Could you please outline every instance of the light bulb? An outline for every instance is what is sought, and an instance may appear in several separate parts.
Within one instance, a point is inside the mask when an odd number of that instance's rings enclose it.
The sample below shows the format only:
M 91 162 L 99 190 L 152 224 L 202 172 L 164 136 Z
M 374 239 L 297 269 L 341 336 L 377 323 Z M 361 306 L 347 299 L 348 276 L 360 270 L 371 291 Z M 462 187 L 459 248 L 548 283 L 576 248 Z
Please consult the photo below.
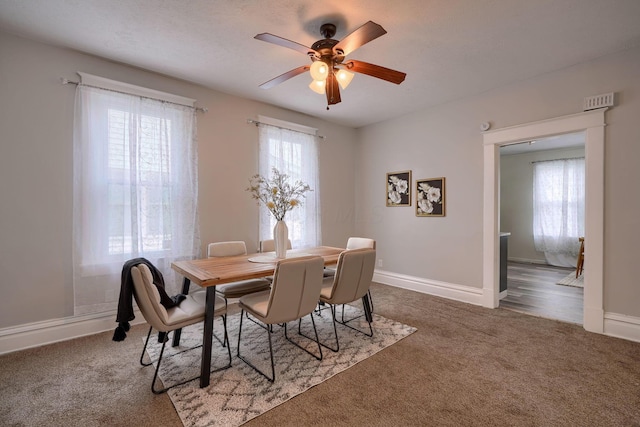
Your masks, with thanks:
M 310 83 L 309 88 L 315 92 L 321 95 L 325 95 L 325 81 L 323 80 L 315 80 Z
M 354 73 L 348 71 L 343 69 L 340 69 L 336 74 L 337 79 L 342 89 L 346 89 L 347 87 L 350 83 L 354 76 Z
M 328 65 L 320 60 L 316 60 L 318 61 L 313 62 L 310 68 L 310 73 L 312 78 L 317 81 L 324 80 L 327 78 L 329 70 Z

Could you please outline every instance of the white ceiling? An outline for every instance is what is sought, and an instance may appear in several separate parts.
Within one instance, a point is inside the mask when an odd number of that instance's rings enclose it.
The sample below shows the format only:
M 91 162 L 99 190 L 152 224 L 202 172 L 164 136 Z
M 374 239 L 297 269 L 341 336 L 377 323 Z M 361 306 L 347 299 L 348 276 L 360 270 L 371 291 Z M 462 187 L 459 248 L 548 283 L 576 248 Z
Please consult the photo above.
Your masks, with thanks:
M 386 0 L 325 0 L 321 1 L 277 0 L 0 0 L 0 30 L 52 44 L 74 49 L 193 82 L 227 93 L 272 104 L 355 128 L 448 102 L 640 45 L 640 0 Z M 319 30 L 321 23 L 332 22 L 338 27 L 335 39 L 339 40 L 369 20 L 382 25 L 388 33 L 354 51 L 347 57 L 406 72 L 406 79 L 400 86 L 358 73 L 348 89 L 342 91 L 342 102 L 326 110 L 326 98 L 307 89 L 310 76 L 302 74 L 266 91 L 257 86 L 291 69 L 311 62 L 303 53 L 253 39 L 256 34 L 266 32 L 309 46 L 321 37 Z

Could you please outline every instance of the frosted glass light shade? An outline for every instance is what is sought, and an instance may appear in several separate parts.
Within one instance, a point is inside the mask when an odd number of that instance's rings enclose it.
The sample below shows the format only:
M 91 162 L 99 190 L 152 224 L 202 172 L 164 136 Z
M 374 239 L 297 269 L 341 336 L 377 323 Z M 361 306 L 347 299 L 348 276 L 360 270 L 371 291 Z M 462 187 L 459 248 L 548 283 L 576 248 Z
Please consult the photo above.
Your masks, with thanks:
M 348 71 L 343 69 L 340 69 L 336 74 L 337 80 L 343 90 L 347 88 L 354 76 L 354 73 Z
M 312 78 L 317 81 L 324 80 L 328 77 L 329 69 L 326 63 L 320 60 L 316 60 L 318 61 L 313 62 L 310 68 L 310 73 Z
M 325 95 L 325 87 L 326 83 L 325 80 L 315 80 L 310 83 L 309 88 L 315 92 L 321 95 Z

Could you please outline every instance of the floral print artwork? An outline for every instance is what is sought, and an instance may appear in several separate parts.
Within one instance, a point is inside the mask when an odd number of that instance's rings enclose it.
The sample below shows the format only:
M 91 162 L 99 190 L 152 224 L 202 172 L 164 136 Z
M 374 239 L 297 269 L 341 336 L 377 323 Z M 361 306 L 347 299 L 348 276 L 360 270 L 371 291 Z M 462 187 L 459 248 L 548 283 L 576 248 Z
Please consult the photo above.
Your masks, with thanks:
M 411 184 L 411 171 L 388 173 L 387 176 L 387 199 L 386 206 L 411 206 L 411 200 L 410 188 Z
M 416 211 L 416 216 L 444 216 L 444 178 L 432 178 L 434 179 L 417 180 L 416 183 L 417 194 Z

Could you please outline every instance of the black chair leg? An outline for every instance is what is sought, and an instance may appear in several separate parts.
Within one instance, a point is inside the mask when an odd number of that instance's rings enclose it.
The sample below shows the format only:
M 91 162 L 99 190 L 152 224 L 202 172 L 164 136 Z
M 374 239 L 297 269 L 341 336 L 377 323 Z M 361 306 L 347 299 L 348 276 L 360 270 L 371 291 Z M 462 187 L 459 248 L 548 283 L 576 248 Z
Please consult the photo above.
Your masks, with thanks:
M 302 336 L 316 342 L 318 346 L 319 352 L 319 356 L 313 353 L 292 340 L 288 337 L 287 330 L 287 325 L 284 326 L 285 332 L 285 338 L 290 342 L 296 346 L 309 354 L 318 360 L 322 360 L 323 356 L 321 346 L 318 336 L 314 318 L 311 312 L 309 315 L 311 318 L 314 331 L 315 335 L 315 340 L 301 333 L 301 323 L 302 319 L 299 319 L 299 329 L 298 333 Z
M 275 382 L 275 369 L 273 353 L 272 340 L 271 334 L 272 332 L 270 325 L 265 326 L 267 327 L 260 326 L 267 330 L 268 336 L 270 356 L 272 375 L 270 377 L 252 363 L 250 361 L 240 354 L 240 345 L 244 312 L 242 309 L 240 317 L 240 322 L 238 334 L 237 357 L 271 382 Z
M 165 335 L 160 354 L 157 361 L 157 365 L 154 374 L 153 380 L 151 385 L 151 389 L 154 394 L 161 394 L 175 387 L 200 378 L 200 375 L 197 376 L 158 390 L 155 387 L 163 355 L 167 342 L 169 341 L 168 334 Z M 224 334 L 228 356 L 228 364 L 222 367 L 211 370 L 211 373 L 216 372 L 230 368 L 232 364 L 232 357 L 227 333 L 226 320 L 226 315 L 223 315 Z M 148 363 L 143 362 L 144 355 L 152 332 L 152 328 L 150 326 L 140 359 L 140 363 L 143 367 L 151 365 L 155 362 L 152 360 Z M 170 355 L 170 357 L 195 349 L 202 347 L 202 343 L 200 345 L 183 350 Z M 173 332 L 175 334 L 177 330 Z
M 343 308 L 342 317 L 342 321 L 338 321 L 334 316 L 334 320 L 339 323 L 365 335 L 371 337 L 373 336 L 372 322 L 373 320 L 371 310 L 369 305 L 368 296 L 366 293 L 362 298 L 362 301 L 364 310 L 364 314 L 355 317 L 351 319 L 345 320 L 344 317 L 344 305 Z M 368 323 L 370 331 L 368 333 L 352 326 L 348 323 L 361 317 L 364 316 Z
M 333 326 L 334 330 L 336 344 L 335 348 L 330 347 L 330 346 L 319 341 L 319 344 L 324 347 L 334 352 L 338 352 L 339 350 L 339 344 L 335 317 L 336 315 L 336 309 L 335 305 L 329 304 L 331 310 Z M 308 336 L 301 333 L 299 328 L 299 334 L 311 340 L 314 338 L 308 337 Z M 321 313 L 315 313 L 319 316 L 321 316 Z

